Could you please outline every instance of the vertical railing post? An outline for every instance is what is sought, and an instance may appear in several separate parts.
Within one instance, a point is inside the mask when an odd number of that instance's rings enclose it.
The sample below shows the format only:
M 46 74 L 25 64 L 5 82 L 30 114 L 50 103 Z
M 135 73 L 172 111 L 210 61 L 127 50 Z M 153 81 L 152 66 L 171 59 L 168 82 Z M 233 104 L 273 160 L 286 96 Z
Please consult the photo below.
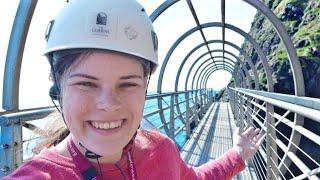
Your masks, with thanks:
M 198 120 L 199 120 L 199 115 L 201 112 L 201 106 L 199 102 L 198 95 L 198 90 L 196 90 L 195 99 L 196 106 L 195 104 L 196 111 L 196 115 Z
M 244 128 L 246 124 L 245 121 L 245 109 L 243 108 L 245 105 L 245 96 L 244 94 L 240 95 L 242 94 L 239 95 L 240 103 L 240 116 L 239 121 L 240 119 L 239 123 L 240 121 L 240 127 Z
M 206 90 L 206 99 L 207 105 L 209 102 L 209 92 L 207 88 Z
M 202 118 L 202 116 L 204 111 L 204 107 L 203 96 L 203 89 L 200 89 L 200 113 Z
M 202 95 L 203 109 L 203 113 L 205 113 L 206 109 L 206 90 L 204 89 L 202 89 Z
M 266 117 L 266 136 L 266 141 L 267 147 L 266 145 L 267 164 L 267 176 L 268 180 L 270 179 L 270 180 L 278 177 L 278 174 L 273 175 L 274 173 L 272 172 L 278 172 L 277 165 L 278 165 L 277 152 L 277 145 L 275 141 L 272 139 L 277 139 L 275 129 L 272 127 L 275 127 L 274 112 L 274 107 L 270 103 L 266 103 L 266 110 L 267 108 Z
M 212 88 L 211 90 L 211 94 L 212 102 L 216 101 L 215 100 L 215 98 L 214 93 Z
M 243 105 L 243 101 L 240 91 L 238 95 L 239 99 L 239 104 L 238 102 L 239 105 L 238 110 L 239 114 L 238 115 L 238 120 L 237 118 L 238 122 L 239 127 L 243 128 L 242 123 L 243 107 L 242 109 Z
M 196 102 L 193 106 L 193 117 L 195 118 L 193 118 L 195 122 L 195 124 L 197 127 L 199 123 L 198 110 L 198 109 Z
M 253 126 L 252 113 L 253 115 L 252 105 L 251 100 L 252 102 L 252 98 L 251 96 L 247 96 L 247 106 L 246 104 L 247 109 L 246 113 L 247 119 L 246 118 L 247 123 L 251 126 Z M 247 163 L 248 163 L 248 167 L 253 168 L 254 168 L 254 165 L 252 160 L 248 160 Z
M 209 108 L 210 104 L 209 96 L 209 92 L 207 88 L 206 91 L 206 113 Z
M 22 148 L 22 131 L 21 124 L 19 123 L 17 124 L 10 124 L 2 126 L 1 125 L 0 153 L 0 159 L 1 157 L 0 166 L 0 177 L 2 177 L 9 174 L 10 173 L 20 165 L 22 164 L 23 157 Z
M 205 111 L 206 107 L 205 109 L 206 105 L 205 107 L 206 104 L 206 100 L 205 95 L 206 92 L 204 88 L 203 91 L 203 96 L 202 94 L 203 98 L 204 110 Z
M 197 110 L 197 105 L 196 101 L 193 100 L 195 98 L 195 94 L 193 90 L 191 96 L 192 97 L 193 103 L 192 111 L 193 115 L 192 113 L 193 119 L 194 123 L 195 121 L 195 126 L 198 126 L 199 122 L 199 120 Z
M 172 94 L 170 97 L 170 115 L 169 130 L 169 137 L 172 139 L 176 138 L 175 137 L 175 130 L 174 125 L 175 127 L 174 120 L 174 99 L 175 95 Z
M 231 108 L 234 115 L 235 108 L 234 110 L 234 103 L 235 99 L 234 99 L 235 97 L 234 92 L 235 90 L 230 88 L 229 90 L 230 94 L 229 97 L 230 95 Z
M 241 100 L 241 112 L 242 116 L 241 117 L 241 123 L 244 125 L 248 124 L 247 123 L 246 114 L 247 116 L 246 108 L 243 107 L 246 107 L 246 96 L 243 94 L 242 93 Z
M 206 110 L 210 109 L 209 108 L 210 101 L 209 96 L 210 98 L 209 94 L 209 90 L 207 88 L 206 90 L 206 100 L 207 104 L 206 108 L 207 106 Z
M 233 107 L 233 114 L 235 114 L 235 106 L 236 101 L 235 97 L 236 99 L 235 95 L 236 96 L 235 92 L 237 91 L 233 90 L 232 89 L 232 93 L 233 99 L 232 97 L 233 101 L 232 99 Z
M 186 92 L 186 97 L 185 95 L 186 99 L 186 122 L 185 120 L 186 124 L 185 122 L 186 132 L 187 138 L 190 138 L 191 134 L 190 125 L 190 116 L 189 109 L 190 111 L 189 98 L 189 92 Z
M 204 115 L 206 111 L 206 107 L 205 94 L 205 89 L 202 89 L 202 95 L 203 99 L 202 103 L 201 110 L 202 115 Z
M 208 109 L 208 100 L 207 89 L 205 89 L 205 113 Z
M 247 103 L 246 105 L 247 109 L 246 113 L 247 119 L 247 123 L 250 123 L 248 124 L 253 125 L 252 116 L 253 111 L 252 110 L 252 105 L 251 100 L 252 102 L 252 97 L 248 96 L 247 97 Z
M 239 100 L 238 96 L 238 92 L 236 91 L 234 92 L 235 96 L 235 100 L 234 107 L 235 110 L 234 114 L 237 125 L 238 126 L 239 126 L 238 122 L 238 118 L 239 110 L 238 109 L 239 103 L 238 98 Z

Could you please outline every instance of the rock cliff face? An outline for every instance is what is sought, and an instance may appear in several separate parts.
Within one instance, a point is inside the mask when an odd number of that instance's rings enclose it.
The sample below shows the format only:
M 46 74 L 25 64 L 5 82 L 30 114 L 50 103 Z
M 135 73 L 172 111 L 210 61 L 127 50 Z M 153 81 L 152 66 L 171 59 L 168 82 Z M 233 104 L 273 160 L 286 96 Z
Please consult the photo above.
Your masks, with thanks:
M 305 82 L 306 96 L 320 98 L 320 0 L 264 0 L 264 3 L 281 19 L 293 41 L 295 47 L 302 67 Z M 266 54 L 273 73 L 275 92 L 294 94 L 293 80 L 289 62 L 285 48 L 275 30 L 268 19 L 264 17 L 261 13 L 257 13 L 252 24 L 249 34 L 253 36 L 258 42 Z M 263 72 L 263 67 L 259 59 L 257 54 L 249 43 L 246 40 L 242 46 L 252 58 L 259 71 L 259 76 L 260 88 L 266 90 L 266 78 Z
M 306 96 L 320 98 L 320 0 L 262 0 L 275 13 L 285 26 L 293 42 L 301 64 L 304 78 Z M 268 61 L 272 71 L 275 92 L 290 94 L 294 94 L 294 84 L 290 65 L 285 48 L 270 21 L 266 18 L 261 13 L 257 13 L 252 24 L 249 34 L 258 42 L 267 56 Z M 257 54 L 249 43 L 245 41 L 242 47 L 248 54 L 252 58 L 254 63 L 258 70 L 259 76 L 259 88 L 266 91 L 266 77 L 264 73 L 262 64 L 259 59 Z M 304 136 L 301 136 L 299 146 L 308 153 L 318 162 L 320 162 L 319 146 Z M 320 135 L 320 124 L 305 117 L 303 126 L 310 131 L 316 134 Z M 282 122 L 278 124 L 277 129 L 287 137 L 290 137 L 292 129 Z M 299 151 L 295 152 L 302 161 L 306 163 L 308 167 L 311 168 L 315 165 Z M 299 171 L 295 165 L 291 164 L 289 168 L 295 176 L 299 175 Z M 275 106 L 275 113 L 283 114 L 287 111 Z M 277 152 L 281 158 L 284 154 L 281 148 L 277 148 Z M 277 138 L 285 142 L 283 135 L 277 134 Z M 288 173 L 285 174 L 286 179 L 294 178 Z M 293 121 L 293 113 L 286 118 Z M 262 117 L 266 114 L 259 113 Z

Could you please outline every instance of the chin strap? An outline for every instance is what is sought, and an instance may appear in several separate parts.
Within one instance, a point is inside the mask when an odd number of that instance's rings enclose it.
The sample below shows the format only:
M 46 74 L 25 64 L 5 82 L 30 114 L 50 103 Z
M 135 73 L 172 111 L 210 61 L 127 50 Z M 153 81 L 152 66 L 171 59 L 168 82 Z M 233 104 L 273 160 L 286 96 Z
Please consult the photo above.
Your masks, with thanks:
M 85 156 L 88 158 L 93 159 L 97 159 L 102 157 L 102 156 L 95 153 L 89 150 L 80 142 L 78 144 L 87 151 L 85 151 Z

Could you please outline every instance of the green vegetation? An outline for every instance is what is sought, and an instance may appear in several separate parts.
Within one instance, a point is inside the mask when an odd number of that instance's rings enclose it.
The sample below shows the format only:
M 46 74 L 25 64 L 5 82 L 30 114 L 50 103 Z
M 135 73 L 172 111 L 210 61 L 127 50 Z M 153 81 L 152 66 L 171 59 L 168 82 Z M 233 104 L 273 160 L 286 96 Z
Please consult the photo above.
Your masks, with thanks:
M 294 37 L 296 38 L 294 39 L 297 39 L 312 35 L 313 39 L 315 40 L 314 38 L 318 35 L 320 34 L 320 23 L 315 21 L 313 21 L 308 24 L 299 28 L 299 29 L 296 33 Z M 316 40 L 318 40 L 318 44 L 320 43 L 319 38 Z
M 318 79 L 320 71 L 320 59 L 319 55 L 320 51 L 320 0 L 264 0 L 267 6 L 271 7 L 273 11 L 282 21 L 292 39 L 294 45 L 302 67 L 307 91 L 311 96 L 320 97 L 320 93 L 316 93 L 315 88 L 319 87 L 319 79 Z M 292 72 L 290 67 L 290 63 L 288 59 L 288 54 L 270 21 L 260 13 L 256 14 L 250 33 L 257 41 L 266 53 L 270 67 L 272 67 L 273 77 L 275 84 L 275 90 L 278 92 L 290 93 L 294 91 L 293 86 Z M 258 70 L 259 78 L 259 85 L 261 89 L 266 89 L 267 80 L 260 62 L 255 51 L 253 51 L 251 45 L 246 41 L 242 46 L 257 63 L 256 66 Z M 289 3 L 293 6 L 288 6 Z
M 277 52 L 276 51 L 274 58 L 279 61 L 287 60 L 288 58 L 287 52 L 285 50 L 281 50 Z
M 277 14 L 281 12 L 283 12 L 283 11 L 287 4 L 289 4 L 289 3 L 295 6 L 305 9 L 308 4 L 308 1 L 310 0 L 282 0 L 280 3 L 277 1 L 274 2 L 273 7 L 274 9 L 275 7 L 275 11 L 273 11 Z

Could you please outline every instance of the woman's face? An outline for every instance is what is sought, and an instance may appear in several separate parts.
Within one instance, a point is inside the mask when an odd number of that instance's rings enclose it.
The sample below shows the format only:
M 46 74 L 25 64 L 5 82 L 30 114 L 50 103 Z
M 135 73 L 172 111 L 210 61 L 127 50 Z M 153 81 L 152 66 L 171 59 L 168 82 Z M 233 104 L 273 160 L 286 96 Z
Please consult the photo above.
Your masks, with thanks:
M 64 117 L 68 127 L 75 140 L 81 142 L 85 147 L 94 152 L 101 155 L 109 155 L 119 153 L 130 140 L 136 131 L 141 121 L 145 101 L 146 79 L 143 74 L 143 67 L 134 57 L 113 53 L 95 52 L 87 56 L 84 56 L 78 61 L 70 67 L 70 69 L 63 78 L 62 91 L 62 103 Z

